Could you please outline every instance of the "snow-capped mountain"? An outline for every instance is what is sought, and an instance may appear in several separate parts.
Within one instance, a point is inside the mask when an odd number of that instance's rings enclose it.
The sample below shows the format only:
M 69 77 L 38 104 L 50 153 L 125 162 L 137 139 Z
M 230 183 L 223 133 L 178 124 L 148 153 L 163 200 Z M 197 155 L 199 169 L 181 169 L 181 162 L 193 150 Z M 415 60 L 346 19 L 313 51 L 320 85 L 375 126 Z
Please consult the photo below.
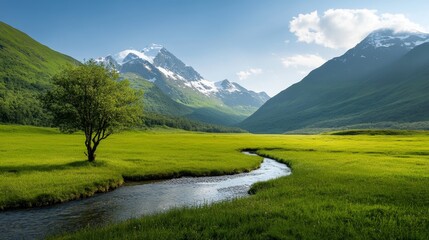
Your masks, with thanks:
M 162 72 L 148 61 L 141 58 L 135 57 L 134 53 L 130 53 L 125 59 L 129 59 L 124 64 L 120 65 L 117 69 L 118 70 L 122 73 L 134 73 L 138 75 L 143 76 L 147 81 L 154 82 L 158 79 L 162 79 L 164 76 Z
M 235 112 L 241 116 L 245 116 L 250 114 L 263 104 L 269 97 L 265 92 L 257 93 L 246 89 L 236 83 L 232 83 L 226 80 L 216 83 L 206 79 L 192 67 L 187 65 L 161 45 L 153 44 L 140 51 L 132 49 L 125 50 L 118 53 L 104 57 L 97 58 L 96 61 L 103 63 L 114 68 L 122 74 L 126 74 L 130 73 L 135 74 L 153 83 L 165 94 L 175 101 L 193 107 L 204 107 L 217 108 L 227 112 Z
M 387 47 L 397 46 L 401 47 L 406 48 L 410 50 L 416 46 L 429 41 L 429 34 L 417 32 L 396 32 L 390 29 L 381 29 L 371 33 L 361 42 L 368 47 L 378 48 L 382 47 L 386 48 Z
M 190 66 L 185 65 L 181 60 L 176 57 L 171 53 L 164 48 L 161 48 L 159 52 L 154 59 L 154 65 L 160 68 L 166 69 L 182 77 L 188 81 L 196 81 L 203 80 L 203 77 Z
M 269 100 L 253 114 L 241 123 L 241 127 L 254 132 L 269 132 L 278 133 L 305 128 L 333 128 L 349 126 L 356 124 L 368 124 L 372 126 L 376 123 L 427 121 L 429 114 L 422 110 L 429 106 L 429 95 L 427 90 L 429 86 L 427 79 L 429 72 L 429 34 L 414 32 L 397 32 L 387 29 L 382 29 L 373 32 L 354 47 L 341 56 L 332 59 L 310 73 L 299 82 L 284 90 Z
M 361 62 L 366 64 L 370 62 L 376 67 L 380 64 L 384 64 L 389 62 L 404 54 L 416 46 L 429 41 L 429 34 L 414 32 L 396 32 L 390 29 L 381 29 L 371 33 L 362 41 L 353 48 L 346 52 L 343 56 L 335 58 L 332 60 L 350 64 L 346 62 Z
M 215 83 L 215 85 L 218 90 L 216 94 L 219 98 L 223 99 L 224 103 L 229 106 L 251 106 L 258 107 L 267 101 L 270 97 L 264 92 L 257 93 L 253 91 L 249 91 L 237 83 L 231 82 L 226 79 Z
M 145 56 L 152 60 L 149 62 L 153 63 L 153 60 L 159 53 L 164 47 L 162 45 L 156 44 L 151 44 L 142 50 Z
M 211 81 L 205 79 L 192 67 L 188 66 L 161 45 L 156 44 L 152 44 L 141 51 L 130 49 L 122 51 L 116 54 L 98 58 L 95 60 L 116 68 L 119 72 L 124 73 L 132 72 L 141 76 L 147 80 L 159 85 L 161 89 L 166 89 L 164 82 L 167 80 L 171 84 L 166 84 L 179 86 L 179 89 L 193 89 L 197 94 L 202 94 L 207 97 L 217 98 L 230 97 L 232 93 L 226 94 L 226 91 L 222 84 L 217 84 Z M 248 105 L 258 107 L 270 97 L 264 93 L 257 93 L 248 90 L 238 84 L 227 81 L 232 86 L 236 86 L 233 92 L 240 93 L 250 100 Z M 248 96 L 255 97 L 255 99 L 250 99 Z M 243 104 L 247 104 L 243 98 Z M 167 94 L 172 91 L 166 91 Z

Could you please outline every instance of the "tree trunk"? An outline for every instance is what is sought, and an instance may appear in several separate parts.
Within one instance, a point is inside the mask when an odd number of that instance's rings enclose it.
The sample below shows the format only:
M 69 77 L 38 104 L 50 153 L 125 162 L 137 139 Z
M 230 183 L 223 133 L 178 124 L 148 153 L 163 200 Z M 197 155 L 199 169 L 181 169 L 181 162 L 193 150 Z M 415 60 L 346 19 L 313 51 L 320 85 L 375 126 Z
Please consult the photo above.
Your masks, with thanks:
M 95 154 L 96 148 L 95 146 L 91 146 L 92 144 L 91 145 L 91 140 L 87 140 L 85 143 L 87 150 L 87 152 L 85 153 L 87 157 L 89 162 L 94 162 L 95 160 L 96 155 Z
M 88 153 L 87 154 L 89 163 L 90 162 L 94 162 L 95 160 L 96 155 L 95 154 L 95 150 L 93 149 L 88 149 Z
M 86 154 L 89 162 L 94 162 L 96 157 L 96 155 L 95 153 L 98 146 L 101 140 L 106 138 L 106 137 L 110 135 L 110 134 L 105 135 L 105 130 L 102 131 L 98 131 L 96 132 L 94 137 L 92 132 L 87 132 L 85 133 L 86 137 L 85 143 L 87 150 Z M 100 137 L 101 132 L 103 135 Z

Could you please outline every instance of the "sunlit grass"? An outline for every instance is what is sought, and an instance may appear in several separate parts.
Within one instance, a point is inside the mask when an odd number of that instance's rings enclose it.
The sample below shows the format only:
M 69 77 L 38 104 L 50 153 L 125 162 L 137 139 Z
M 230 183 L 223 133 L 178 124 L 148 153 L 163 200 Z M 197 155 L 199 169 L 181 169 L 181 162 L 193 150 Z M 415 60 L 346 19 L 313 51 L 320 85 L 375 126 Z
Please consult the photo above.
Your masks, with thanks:
M 243 148 L 259 149 L 258 153 L 288 163 L 292 168 L 292 176 L 257 184 L 252 187 L 250 197 L 194 209 L 176 209 L 163 214 L 149 216 L 119 224 L 97 229 L 86 229 L 76 234 L 60 237 L 75 239 L 429 239 L 429 136 L 424 132 L 412 132 L 396 135 L 310 135 L 306 136 L 231 134 L 209 134 L 168 131 L 130 132 L 114 135 L 103 143 L 98 153 L 96 166 L 84 162 L 82 135 L 62 135 L 51 129 L 24 127 L 2 126 L 0 130 L 1 139 L 0 146 L 0 186 L 2 205 L 10 204 L 17 200 L 26 200 L 54 196 L 69 197 L 93 188 L 102 188 L 122 180 L 124 176 L 131 179 L 176 176 L 180 174 L 200 175 L 228 173 L 251 169 L 259 165 L 260 159 L 238 153 Z
M 238 143 L 242 136 L 226 134 L 222 135 L 193 133 L 181 131 L 165 131 L 129 132 L 113 135 L 100 144 L 97 154 L 97 159 L 95 164 L 88 163 L 84 154 L 84 137 L 80 134 L 67 135 L 58 133 L 55 129 L 17 126 L 0 126 L 0 208 L 4 208 L 41 205 L 64 201 L 90 195 L 97 191 L 104 191 L 122 184 L 124 180 L 138 180 L 168 178 L 186 175 L 196 176 L 230 174 L 254 169 L 259 166 L 261 159 L 240 154 Z

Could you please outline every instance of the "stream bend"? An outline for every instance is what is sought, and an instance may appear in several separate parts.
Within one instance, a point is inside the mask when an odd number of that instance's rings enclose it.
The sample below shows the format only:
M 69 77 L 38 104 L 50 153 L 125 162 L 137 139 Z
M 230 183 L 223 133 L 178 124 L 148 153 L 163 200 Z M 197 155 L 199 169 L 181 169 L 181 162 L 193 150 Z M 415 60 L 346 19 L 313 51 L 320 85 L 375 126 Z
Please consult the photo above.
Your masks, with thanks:
M 187 177 L 142 184 L 133 184 L 127 185 L 110 192 L 96 195 L 92 197 L 47 207 L 6 211 L 0 213 L 0 239 L 40 239 L 50 235 L 77 230 L 87 226 L 101 226 L 111 223 L 116 223 L 128 219 L 161 212 L 177 207 L 196 206 L 247 196 L 252 184 L 284 176 L 290 175 L 291 171 L 286 165 L 265 157 L 259 168 L 249 172 L 232 175 L 205 177 Z M 248 152 L 242 152 L 249 155 L 258 155 Z

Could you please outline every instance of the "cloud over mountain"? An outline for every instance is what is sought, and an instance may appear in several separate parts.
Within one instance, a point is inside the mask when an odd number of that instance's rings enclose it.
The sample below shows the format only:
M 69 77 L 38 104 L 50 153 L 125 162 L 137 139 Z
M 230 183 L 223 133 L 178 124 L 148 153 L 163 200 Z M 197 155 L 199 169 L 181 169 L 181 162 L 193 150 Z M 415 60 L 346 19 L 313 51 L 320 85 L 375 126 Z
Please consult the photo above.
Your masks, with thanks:
M 377 10 L 363 9 L 328 9 L 322 15 L 315 11 L 308 13 L 299 15 L 290 21 L 289 30 L 294 33 L 300 42 L 313 43 L 326 47 L 335 49 L 342 48 L 349 48 L 353 47 L 371 32 L 377 29 L 384 28 L 390 28 L 396 31 L 418 31 L 425 32 L 424 28 L 418 24 L 413 22 L 402 14 L 378 13 Z
M 304 75 L 308 74 L 311 70 L 320 66 L 324 63 L 326 62 L 326 60 L 318 55 L 310 54 L 297 54 L 292 56 L 286 57 L 281 59 L 282 63 L 285 68 L 294 68 L 299 74 Z
M 248 78 L 253 75 L 257 75 L 262 73 L 262 69 L 258 68 L 250 68 L 250 69 L 237 72 L 236 75 L 238 76 L 239 80 L 244 80 Z
M 291 57 L 282 58 L 282 62 L 285 67 L 288 68 L 292 67 L 297 68 L 315 68 L 320 66 L 327 61 L 318 55 L 310 54 L 296 54 L 298 55 L 289 56 Z

